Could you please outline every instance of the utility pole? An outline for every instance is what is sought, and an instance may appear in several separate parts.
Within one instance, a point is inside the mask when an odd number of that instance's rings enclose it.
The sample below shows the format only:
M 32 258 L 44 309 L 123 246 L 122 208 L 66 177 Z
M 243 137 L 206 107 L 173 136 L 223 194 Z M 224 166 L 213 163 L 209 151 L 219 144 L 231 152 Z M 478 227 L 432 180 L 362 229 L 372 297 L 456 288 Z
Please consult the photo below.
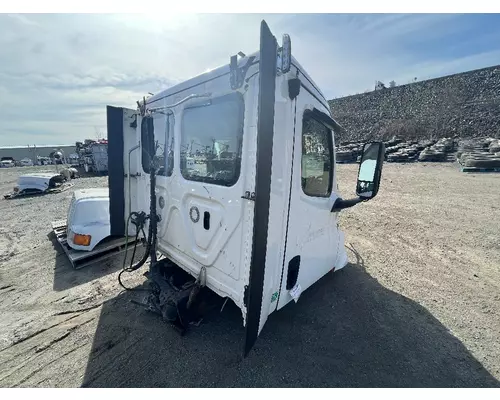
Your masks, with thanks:
M 95 125 L 94 128 L 96 137 L 96 141 L 99 142 L 102 138 L 101 132 L 99 130 Z

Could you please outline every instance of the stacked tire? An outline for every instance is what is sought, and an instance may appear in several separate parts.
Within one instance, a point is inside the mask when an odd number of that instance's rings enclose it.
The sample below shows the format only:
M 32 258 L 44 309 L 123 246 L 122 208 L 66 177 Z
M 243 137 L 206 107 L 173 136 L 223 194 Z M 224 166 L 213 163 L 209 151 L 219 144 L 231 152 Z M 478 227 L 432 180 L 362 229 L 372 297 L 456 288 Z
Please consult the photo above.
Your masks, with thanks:
M 500 168 L 500 157 L 495 155 L 492 157 L 470 157 L 465 159 L 462 165 L 467 168 L 483 168 L 485 169 Z
M 451 138 L 442 138 L 433 144 L 425 148 L 420 154 L 418 158 L 419 162 L 439 162 L 454 161 L 449 158 L 453 157 L 450 153 L 454 152 L 457 144 L 456 141 Z
M 500 152 L 500 140 L 495 140 L 490 143 L 488 149 L 489 147 L 489 153 L 495 154 L 496 153 Z
M 468 139 L 460 141 L 458 149 L 457 154 L 457 160 L 461 162 L 463 154 L 483 154 L 487 152 L 490 141 L 482 139 Z
M 351 150 L 337 150 L 336 155 L 336 162 L 339 163 L 345 163 L 354 161 L 357 158 Z
M 457 160 L 464 168 L 483 168 L 485 169 L 500 168 L 500 140 L 491 138 L 478 139 L 464 140 L 460 145 L 457 154 Z
M 418 158 L 419 163 L 420 162 L 443 162 L 447 160 L 447 153 L 446 153 L 440 149 L 436 149 L 432 147 L 428 147 L 421 152 Z
M 345 143 L 337 148 L 336 153 L 336 163 L 347 163 L 356 162 L 357 158 L 361 155 L 363 144 L 361 143 Z
M 403 151 L 398 151 L 398 152 L 390 154 L 387 157 L 387 162 L 409 162 L 409 155 Z

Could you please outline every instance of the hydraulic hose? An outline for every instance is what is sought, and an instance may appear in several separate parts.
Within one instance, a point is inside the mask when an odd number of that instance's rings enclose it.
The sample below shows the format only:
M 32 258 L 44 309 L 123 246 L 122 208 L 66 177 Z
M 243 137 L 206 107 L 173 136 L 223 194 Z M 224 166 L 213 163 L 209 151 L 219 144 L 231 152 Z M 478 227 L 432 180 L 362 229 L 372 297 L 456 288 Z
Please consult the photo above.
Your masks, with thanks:
M 119 284 L 126 290 L 149 291 L 146 289 L 134 289 L 125 287 L 121 281 L 121 275 L 125 272 L 132 272 L 137 270 L 145 264 L 148 258 L 151 258 L 150 267 L 156 264 L 157 259 L 156 255 L 157 233 L 157 225 L 158 219 L 156 205 L 156 169 L 154 155 L 151 159 L 150 172 L 150 213 L 148 217 L 143 213 L 131 212 L 127 219 L 126 228 L 126 234 L 125 253 L 123 261 L 122 270 L 118 277 Z M 144 237 L 144 226 L 145 222 L 149 217 L 149 221 L 147 243 L 146 249 L 141 259 L 134 265 L 133 265 L 139 233 L 142 231 Z M 128 247 L 128 234 L 130 221 L 132 217 L 135 217 L 136 233 L 133 253 L 130 267 L 126 268 L 126 259 Z
M 126 287 L 121 280 L 121 277 L 124 272 L 132 272 L 140 268 L 147 260 L 149 253 L 147 249 L 140 261 L 135 265 L 133 265 L 134 260 L 138 242 L 139 234 L 141 231 L 144 238 L 147 239 L 143 228 L 144 222 L 146 218 L 142 215 L 134 212 L 135 213 L 131 213 L 127 219 L 126 230 L 126 239 L 124 256 L 123 261 L 122 270 L 118 276 L 118 281 L 121 287 L 129 291 L 149 291 L 148 289 L 144 289 L 130 288 Z M 130 267 L 126 268 L 126 262 L 128 247 L 128 233 L 129 225 L 131 218 L 135 215 L 137 219 L 135 240 L 134 247 L 130 263 Z
M 151 233 L 151 227 L 148 232 L 146 251 L 144 253 L 143 257 L 139 260 L 137 264 L 132 265 L 138 238 L 139 232 L 142 231 L 144 236 L 144 231 L 143 226 L 147 217 L 141 217 L 141 215 L 134 212 L 132 212 L 127 221 L 126 231 L 127 237 L 125 250 L 125 254 L 123 262 L 123 269 L 128 272 L 132 272 L 142 267 L 149 257 L 152 240 Z M 138 223 L 136 226 L 136 239 L 134 249 L 134 254 L 133 254 L 130 267 L 125 268 L 126 257 L 128 244 L 128 232 L 129 222 L 132 216 L 138 215 Z
M 157 260 L 156 254 L 157 236 L 157 227 L 158 219 L 156 207 L 156 169 L 154 165 L 152 167 L 150 170 L 150 215 L 149 232 L 151 240 L 150 241 L 148 251 L 149 249 L 151 260 L 151 265 L 155 264 Z M 152 165 L 154 163 L 152 160 Z

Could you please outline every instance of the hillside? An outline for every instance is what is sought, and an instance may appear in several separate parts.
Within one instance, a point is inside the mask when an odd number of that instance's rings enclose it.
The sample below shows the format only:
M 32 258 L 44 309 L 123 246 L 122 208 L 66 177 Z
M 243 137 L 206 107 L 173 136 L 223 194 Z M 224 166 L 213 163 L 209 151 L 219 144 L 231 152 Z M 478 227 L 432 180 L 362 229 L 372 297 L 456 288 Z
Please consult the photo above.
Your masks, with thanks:
M 483 136 L 500 137 L 500 65 L 443 77 L 331 100 L 329 103 L 336 120 L 348 130 L 339 140 L 344 141 L 378 139 L 387 139 L 394 136 L 410 139 L 450 137 L 478 137 Z

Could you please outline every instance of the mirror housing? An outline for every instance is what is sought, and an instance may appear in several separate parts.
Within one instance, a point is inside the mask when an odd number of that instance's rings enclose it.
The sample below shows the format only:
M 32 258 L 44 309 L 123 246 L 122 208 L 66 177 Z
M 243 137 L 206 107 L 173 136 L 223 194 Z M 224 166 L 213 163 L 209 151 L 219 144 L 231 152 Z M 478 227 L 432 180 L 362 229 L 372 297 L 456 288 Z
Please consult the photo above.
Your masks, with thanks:
M 381 178 L 382 168 L 385 156 L 385 146 L 383 142 L 373 142 L 364 144 L 361 158 L 356 187 L 356 192 L 357 198 L 345 200 L 341 198 L 337 198 L 331 210 L 333 212 L 337 212 L 343 209 L 351 207 L 361 202 L 370 200 L 376 196 L 378 192 Z
M 356 189 L 356 195 L 365 200 L 369 200 L 373 198 L 377 195 L 379 188 L 383 163 L 385 154 L 385 146 L 383 142 L 373 142 L 371 143 L 366 143 L 363 147 L 358 174 Z

